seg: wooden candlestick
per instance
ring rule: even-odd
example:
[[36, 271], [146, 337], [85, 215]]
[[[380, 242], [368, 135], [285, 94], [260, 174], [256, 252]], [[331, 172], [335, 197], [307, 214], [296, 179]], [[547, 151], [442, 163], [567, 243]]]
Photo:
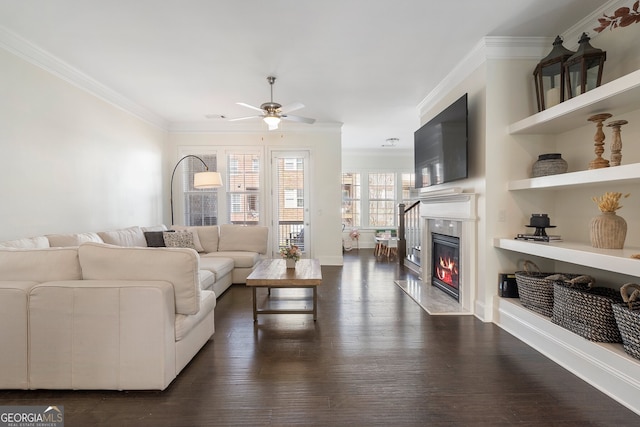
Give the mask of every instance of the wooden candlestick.
[[593, 169], [609, 167], [609, 161], [601, 157], [604, 151], [604, 142], [605, 136], [602, 130], [603, 122], [613, 116], [608, 113], [601, 113], [588, 118], [588, 121], [595, 122], [597, 127], [596, 133], [594, 137], [595, 144], [595, 150], [596, 158], [590, 162], [588, 169]]
[[621, 126], [626, 124], [629, 122], [625, 120], [619, 120], [608, 123], [607, 126], [612, 128], [613, 132], [613, 138], [611, 148], [611, 157], [610, 166], [618, 166], [621, 164], [622, 156], [621, 152], [622, 148], [621, 131]]

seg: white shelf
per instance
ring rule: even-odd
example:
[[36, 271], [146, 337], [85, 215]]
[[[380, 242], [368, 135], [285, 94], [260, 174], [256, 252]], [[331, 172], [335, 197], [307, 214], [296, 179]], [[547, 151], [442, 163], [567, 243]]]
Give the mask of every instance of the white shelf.
[[640, 276], [640, 260], [631, 258], [631, 254], [640, 254], [640, 248], [627, 248], [619, 250], [613, 249], [598, 249], [586, 244], [567, 242], [538, 242], [518, 240], [510, 238], [496, 238], [493, 245], [494, 247], [512, 251], [556, 260], [589, 267], [634, 276]]
[[611, 113], [615, 116], [637, 109], [640, 96], [640, 69], [633, 72], [562, 103], [509, 125], [509, 134], [557, 134], [589, 124], [588, 117], [594, 114], [605, 112]]
[[508, 182], [508, 190], [548, 189], [553, 190], [581, 186], [590, 186], [607, 184], [612, 183], [620, 184], [629, 183], [640, 183], [640, 163], [635, 163], [613, 167], [566, 173], [534, 178], [512, 181]]

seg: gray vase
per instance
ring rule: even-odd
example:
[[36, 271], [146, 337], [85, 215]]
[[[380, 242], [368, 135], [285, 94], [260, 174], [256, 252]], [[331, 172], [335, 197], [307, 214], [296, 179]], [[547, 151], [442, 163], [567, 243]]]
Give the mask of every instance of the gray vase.
[[538, 160], [534, 164], [532, 170], [532, 176], [537, 177], [565, 173], [568, 169], [568, 163], [562, 158], [560, 153], [550, 153], [548, 154], [543, 154], [538, 156]]

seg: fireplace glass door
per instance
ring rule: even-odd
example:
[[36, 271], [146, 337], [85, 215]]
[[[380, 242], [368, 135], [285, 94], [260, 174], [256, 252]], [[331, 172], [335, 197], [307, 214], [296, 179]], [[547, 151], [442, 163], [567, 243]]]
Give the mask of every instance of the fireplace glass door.
[[432, 233], [432, 284], [457, 300], [459, 299], [459, 245], [460, 241], [458, 237], [444, 235]]

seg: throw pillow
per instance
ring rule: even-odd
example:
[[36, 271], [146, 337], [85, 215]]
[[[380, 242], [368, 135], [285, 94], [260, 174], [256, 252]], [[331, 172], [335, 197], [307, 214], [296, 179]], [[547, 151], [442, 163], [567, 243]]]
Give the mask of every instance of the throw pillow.
[[189, 248], [195, 250], [193, 235], [191, 232], [163, 232], [163, 237], [166, 248], [167, 247]]
[[174, 225], [173, 227], [172, 225], [172, 230], [180, 232], [191, 232], [193, 235], [193, 241], [196, 251], [200, 252], [204, 252], [204, 249], [200, 241], [198, 231], [196, 227], [186, 226], [182, 226]]
[[144, 234], [148, 247], [165, 247], [166, 245], [164, 240], [163, 231], [145, 231]]

